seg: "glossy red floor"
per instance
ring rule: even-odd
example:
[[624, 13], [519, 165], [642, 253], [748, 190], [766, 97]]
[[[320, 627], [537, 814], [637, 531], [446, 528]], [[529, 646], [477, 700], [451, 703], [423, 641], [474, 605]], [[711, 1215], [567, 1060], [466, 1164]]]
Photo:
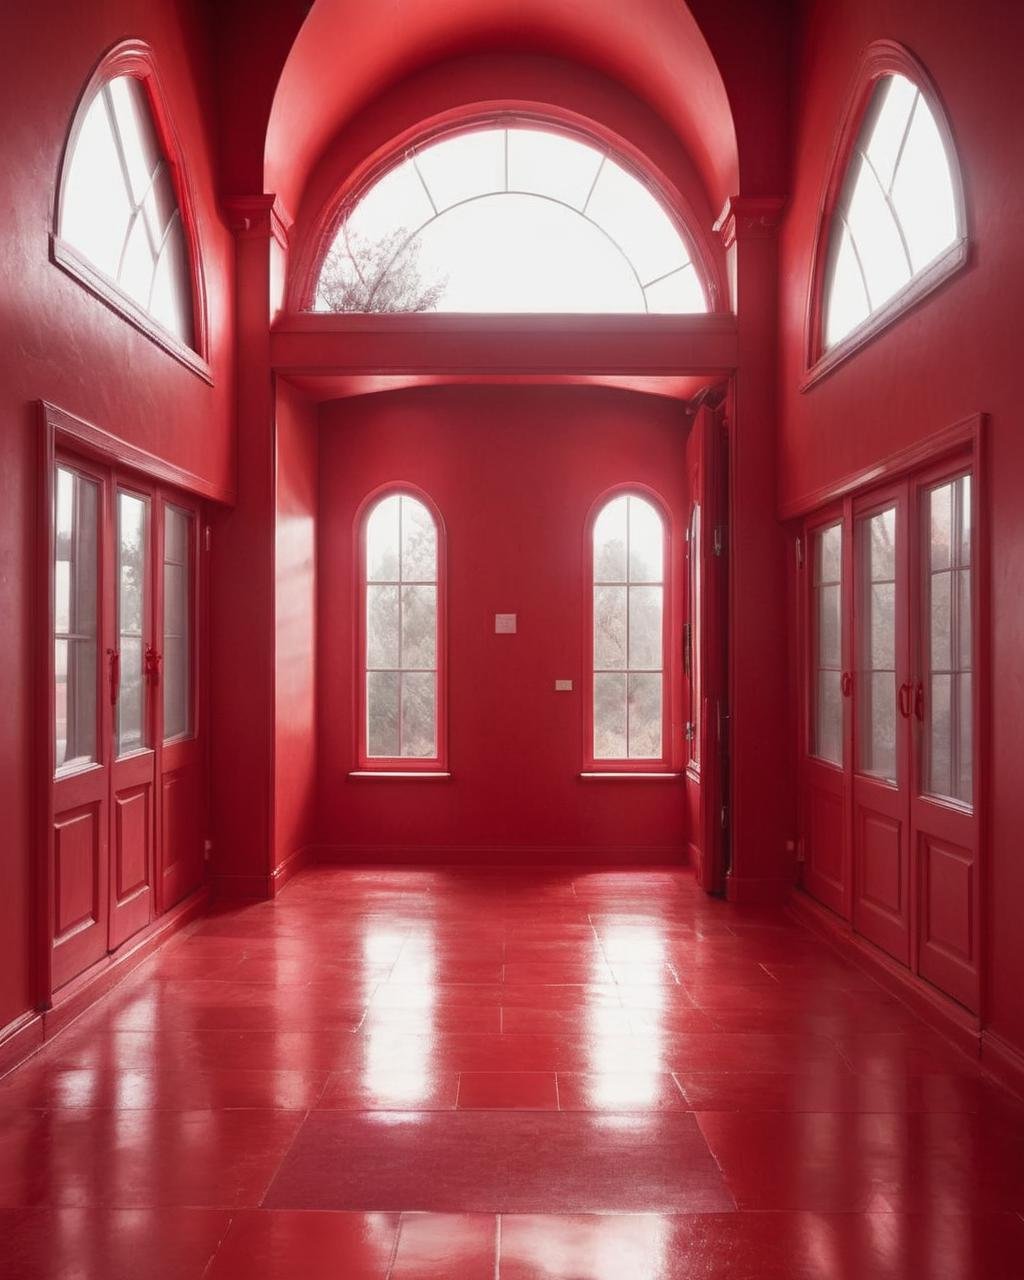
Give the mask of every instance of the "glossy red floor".
[[859, 972], [777, 912], [739, 908], [705, 898], [685, 872], [537, 876], [319, 869], [297, 878], [276, 902], [217, 910], [167, 947], [90, 1012], [0, 1084], [0, 1278], [395, 1280], [1020, 1280], [1024, 1267], [1024, 1108]]

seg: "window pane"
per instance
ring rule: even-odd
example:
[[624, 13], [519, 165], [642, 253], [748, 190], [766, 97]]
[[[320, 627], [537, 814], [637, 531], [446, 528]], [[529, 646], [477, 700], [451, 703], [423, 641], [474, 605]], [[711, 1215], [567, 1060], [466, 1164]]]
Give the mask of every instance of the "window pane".
[[505, 190], [505, 130], [488, 129], [465, 133], [443, 140], [418, 152], [416, 162], [435, 206], [439, 212], [473, 196]]
[[368, 585], [366, 601], [366, 661], [368, 669], [383, 668], [396, 669], [400, 667], [400, 649], [399, 586]]
[[[401, 588], [401, 647], [400, 664], [403, 670], [432, 669], [436, 666], [436, 586], [417, 585]], [[395, 588], [376, 588], [371, 587], [370, 591], [391, 591]]]
[[140, 748], [148, 744], [145, 720], [143, 657], [144, 643], [144, 615], [147, 593], [148, 502], [121, 490], [118, 494], [118, 534], [119, 556], [118, 618], [120, 665], [120, 681], [117, 708], [117, 745], [118, 755]]
[[638, 180], [609, 158], [602, 168], [587, 207], [587, 213], [621, 248], [631, 262], [642, 284], [646, 284], [674, 269], [686, 265], [689, 255], [672, 221], [661, 206]]
[[662, 679], [661, 674], [630, 674], [628, 678], [629, 758], [659, 758], [662, 753]]
[[142, 82], [132, 77], [118, 77], [109, 82], [108, 87], [130, 181], [134, 205], [141, 204], [149, 189], [153, 175], [161, 159], [161, 155]]
[[837, 583], [819, 587], [818, 653], [819, 665], [823, 667], [836, 668], [841, 667], [841, 586]]
[[856, 683], [857, 695], [859, 766], [862, 772], [895, 782], [896, 690], [896, 625], [895, 558], [896, 509], [891, 507], [858, 522], [861, 551], [861, 565], [859, 643], [859, 677]]
[[93, 99], [82, 121], [64, 181], [61, 203], [60, 235], [108, 277], [115, 278], [132, 209], [111, 129], [105, 97], [101, 91]]
[[154, 318], [183, 343], [190, 344], [193, 340], [193, 319], [191, 307], [191, 284], [185, 239], [180, 218], [176, 215], [165, 242], [153, 280], [149, 309]]
[[924, 99], [919, 97], [898, 166], [892, 192], [893, 201], [909, 247], [914, 270], [920, 271], [957, 238], [957, 217], [952, 183], [944, 145], [934, 118]]
[[591, 189], [602, 159], [600, 152], [575, 140], [557, 134], [531, 129], [512, 129], [508, 131], [509, 153], [509, 185], [512, 190], [537, 194], [561, 201], [581, 210]]
[[436, 755], [436, 677], [434, 673], [414, 672], [405, 672], [402, 677], [401, 728], [401, 756], [407, 758], [429, 758]]
[[54, 652], [55, 664], [55, 768], [95, 760], [97, 743], [97, 626], [98, 485], [67, 468], [57, 467], [55, 478], [54, 541], [55, 621]]
[[596, 585], [594, 589], [594, 670], [623, 670], [627, 664], [627, 588], [623, 586]]
[[369, 671], [366, 676], [367, 686], [367, 754], [371, 757], [397, 757], [399, 753], [399, 699], [401, 675], [396, 671]]
[[965, 804], [973, 804], [973, 731], [972, 676], [970, 672], [963, 672], [958, 679], [957, 730], [958, 734], [958, 784], [955, 797]]
[[434, 582], [437, 575], [437, 533], [433, 518], [424, 504], [413, 498], [402, 495], [401, 500], [402, 550], [402, 581], [407, 582]]
[[630, 586], [629, 591], [629, 638], [628, 665], [630, 670], [661, 670], [662, 664], [663, 610], [663, 588], [659, 586]]
[[819, 758], [838, 765], [842, 765], [842, 700], [840, 684], [841, 672], [833, 670], [823, 670], [818, 673], [816, 684], [816, 711], [813, 729], [813, 754]]
[[929, 635], [930, 661], [932, 670], [949, 671], [953, 665], [951, 625], [952, 603], [952, 576], [948, 573], [932, 574], [931, 585], [931, 602]]
[[144, 307], [148, 306], [153, 281], [155, 261], [141, 214], [136, 219], [129, 232], [128, 238], [117, 279], [122, 288], [137, 302]]
[[930, 683], [929, 726], [928, 791], [932, 794], [942, 796], [952, 796], [952, 722], [951, 693], [952, 677], [947, 674], [932, 675]]
[[629, 516], [629, 581], [634, 582], [661, 582], [663, 573], [664, 527], [660, 515], [652, 505], [643, 499], [631, 496], [628, 500]]
[[825, 341], [827, 347], [831, 347], [856, 328], [870, 314], [871, 308], [866, 292], [862, 272], [846, 225], [837, 224], [839, 239], [829, 285], [826, 312]]
[[644, 287], [648, 311], [653, 314], [697, 314], [707, 310], [706, 296], [696, 268], [692, 264]]
[[948, 484], [932, 490], [929, 496], [930, 504], [930, 564], [933, 571], [948, 569], [951, 563], [951, 552], [953, 532], [953, 486]]
[[627, 759], [626, 713], [626, 676], [622, 674], [596, 674], [594, 678], [594, 759]]
[[817, 565], [818, 582], [823, 583], [839, 583], [841, 578], [842, 534], [842, 526], [838, 523], [816, 533]]
[[626, 582], [626, 564], [627, 522], [628, 500], [623, 496], [608, 502], [599, 513], [594, 526], [594, 582]]
[[910, 269], [896, 222], [870, 166], [865, 162], [855, 184], [848, 208], [846, 221], [864, 273], [872, 308], [876, 309], [896, 293], [910, 278]]
[[366, 538], [367, 580], [374, 582], [396, 582], [399, 578], [399, 521], [400, 497], [393, 494], [380, 501], [373, 509], [367, 522]]
[[904, 77], [896, 75], [887, 77], [879, 83], [875, 105], [878, 109], [878, 121], [866, 146], [866, 153], [876, 172], [884, 190], [888, 190], [891, 186], [897, 160], [902, 146], [907, 125], [918, 94], [916, 87]]
[[190, 569], [189, 548], [192, 519], [188, 514], [172, 506], [164, 508], [164, 532], [163, 651], [162, 676], [164, 725], [163, 732], [165, 741], [184, 735], [191, 730], [190, 621]]

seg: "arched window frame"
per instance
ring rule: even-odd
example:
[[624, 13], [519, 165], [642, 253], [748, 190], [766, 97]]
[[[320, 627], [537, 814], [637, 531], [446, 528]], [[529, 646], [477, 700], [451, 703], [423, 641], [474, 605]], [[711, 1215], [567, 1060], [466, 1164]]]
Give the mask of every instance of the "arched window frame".
[[293, 250], [287, 297], [288, 310], [300, 312], [314, 311], [321, 268], [345, 218], [374, 185], [413, 154], [449, 137], [490, 128], [521, 128], [542, 130], [574, 139], [608, 154], [619, 165], [649, 191], [675, 224], [686, 247], [705, 294], [708, 315], [729, 313], [729, 292], [722, 264], [715, 255], [715, 241], [702, 231], [702, 223], [685, 195], [634, 146], [596, 123], [565, 112], [565, 118], [554, 108], [540, 110], [527, 103], [497, 109], [447, 113], [432, 121], [423, 122], [395, 138], [387, 147], [378, 150], [337, 185], [311, 222], [309, 231]]
[[[928, 72], [907, 48], [891, 40], [872, 43], [861, 61], [836, 137], [828, 169], [829, 177], [821, 200], [813, 249], [805, 335], [805, 374], [800, 390], [806, 390], [857, 351], [964, 267], [970, 254], [966, 203], [959, 156], [945, 107]], [[902, 75], [919, 90], [933, 116], [944, 145], [953, 186], [958, 235], [951, 245], [893, 296], [832, 347], [825, 347], [825, 321], [834, 265], [832, 228], [836, 212], [842, 198], [850, 166], [878, 81], [890, 75]]]
[[[676, 558], [670, 511], [665, 499], [654, 489], [642, 483], [626, 482], [603, 491], [592, 504], [585, 521], [583, 544], [584, 655], [583, 744], [583, 776], [677, 776], [681, 766], [683, 742], [677, 705], [682, 678], [682, 631], [676, 606], [679, 565]], [[601, 513], [610, 502], [622, 496], [640, 498], [651, 504], [661, 518], [663, 533], [662, 669], [662, 752], [657, 758], [614, 759], [594, 756], [594, 690], [595, 686], [594, 621], [594, 527]]]
[[[357, 710], [355, 729], [355, 756], [359, 772], [365, 775], [409, 776], [448, 775], [447, 680], [447, 537], [445, 524], [439, 509], [429, 494], [415, 484], [399, 481], [381, 485], [366, 496], [356, 512], [354, 532], [356, 601], [355, 688], [354, 705]], [[433, 519], [437, 535], [436, 598], [436, 754], [431, 757], [382, 757], [369, 755], [367, 737], [367, 697], [366, 688], [367, 654], [366, 614], [367, 598], [367, 529], [370, 516], [380, 502], [391, 496], [407, 496], [423, 504]]]
[[[78, 99], [61, 155], [52, 211], [50, 242], [51, 261], [185, 366], [211, 384], [207, 303], [195, 199], [183, 160], [183, 153], [168, 112], [151, 47], [145, 42], [133, 39], [120, 42], [105, 53], [90, 76]], [[61, 237], [59, 231], [64, 190], [78, 137], [88, 110], [98, 92], [107, 83], [123, 75], [141, 81], [157, 137], [165, 156], [180, 215], [188, 258], [193, 321], [193, 347], [181, 342], [111, 279]]]

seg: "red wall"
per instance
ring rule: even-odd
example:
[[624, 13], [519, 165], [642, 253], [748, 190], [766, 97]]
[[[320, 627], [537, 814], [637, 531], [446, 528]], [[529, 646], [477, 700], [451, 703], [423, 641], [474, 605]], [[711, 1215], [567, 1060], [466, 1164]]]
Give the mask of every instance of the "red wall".
[[[320, 842], [340, 855], [404, 858], [484, 856], [496, 863], [585, 858], [631, 861], [683, 858], [686, 845], [685, 791], [681, 781], [579, 781], [582, 758], [584, 639], [584, 526], [591, 504], [605, 489], [627, 481], [648, 484], [663, 496], [671, 511], [678, 572], [688, 503], [684, 450], [687, 420], [681, 403], [627, 393], [590, 389], [448, 387], [343, 400], [324, 407], [321, 414], [320, 660]], [[415, 483], [433, 497], [447, 526], [450, 742], [451, 781], [347, 779], [354, 764], [354, 518], [361, 500], [377, 486], [394, 480]], [[493, 614], [516, 612], [518, 634], [495, 636]], [[555, 693], [555, 678], [572, 678], [573, 693]], [[681, 695], [674, 730], [681, 737]]]
[[[992, 734], [990, 904], [991, 977], [987, 1012], [996, 1033], [1024, 1049], [1024, 935], [1018, 925], [1024, 893], [1024, 792], [1020, 785], [1020, 762], [1024, 755], [1024, 592], [1024, 396], [1020, 380], [1020, 335], [1024, 328], [1024, 185], [1021, 181], [1021, 135], [1024, 128], [1024, 86], [1018, 60], [1024, 37], [1024, 8], [1008, 0], [977, 6], [921, 5], [914, 0], [824, 0], [807, 6], [794, 103], [794, 187], [782, 243], [781, 325], [783, 333], [780, 497], [790, 503], [980, 410], [989, 413], [989, 467], [993, 580], [992, 657], [997, 710]], [[970, 266], [806, 393], [799, 392], [811, 248], [833, 140], [861, 54], [871, 41], [883, 38], [901, 40], [926, 65], [944, 101], [963, 167], [972, 252]]]
[[[232, 256], [230, 240], [216, 213], [210, 122], [211, 75], [199, 5], [168, 0], [112, 0], [102, 5], [74, 6], [43, 0], [37, 4], [4, 7], [4, 43], [8, 55], [0, 85], [0, 112], [7, 125], [0, 136], [4, 231], [0, 241], [0, 654], [0, 807], [5, 835], [0, 850], [0, 1029], [32, 1006], [30, 959], [33, 849], [32, 798], [35, 786], [32, 629], [35, 618], [39, 417], [36, 402], [43, 398], [226, 489], [232, 482]], [[109, 46], [130, 34], [150, 42], [196, 195], [212, 337], [213, 387], [185, 368], [49, 261], [47, 240], [61, 153], [77, 100], [96, 62]]]

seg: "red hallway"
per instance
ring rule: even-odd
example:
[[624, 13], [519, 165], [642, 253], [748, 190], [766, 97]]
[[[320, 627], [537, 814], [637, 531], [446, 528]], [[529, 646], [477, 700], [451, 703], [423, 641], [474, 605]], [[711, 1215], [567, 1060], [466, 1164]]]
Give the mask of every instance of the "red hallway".
[[221, 0], [39, 0], [6, 16], [0, 306], [0, 1277], [425, 1277], [1019, 1280], [1024, 1249], [1024, 683], [1024, 400], [1020, 378], [1024, 8], [1008, 0], [926, 5], [909, 0]]

